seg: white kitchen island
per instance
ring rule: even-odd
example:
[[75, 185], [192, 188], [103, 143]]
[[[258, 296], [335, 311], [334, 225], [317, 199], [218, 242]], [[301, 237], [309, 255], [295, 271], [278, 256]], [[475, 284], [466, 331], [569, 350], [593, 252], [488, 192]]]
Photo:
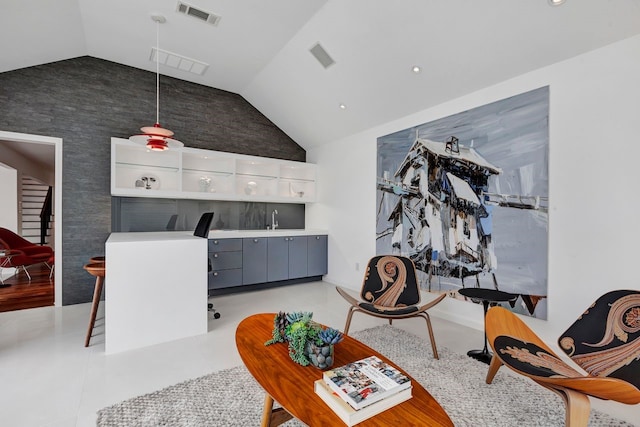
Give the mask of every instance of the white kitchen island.
[[111, 354], [201, 334], [207, 333], [207, 239], [196, 237], [190, 232], [143, 232], [111, 233], [105, 245], [106, 267], [105, 290], [105, 354]]

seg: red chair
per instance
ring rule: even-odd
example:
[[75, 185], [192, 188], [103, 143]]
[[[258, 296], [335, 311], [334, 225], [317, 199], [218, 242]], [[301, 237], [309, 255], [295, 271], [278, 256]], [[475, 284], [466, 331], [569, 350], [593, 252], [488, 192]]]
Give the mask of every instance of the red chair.
[[0, 248], [14, 250], [18, 250], [36, 262], [33, 263], [46, 262], [53, 254], [53, 249], [50, 247], [37, 245], [27, 240], [15, 233], [5, 228], [0, 227]]

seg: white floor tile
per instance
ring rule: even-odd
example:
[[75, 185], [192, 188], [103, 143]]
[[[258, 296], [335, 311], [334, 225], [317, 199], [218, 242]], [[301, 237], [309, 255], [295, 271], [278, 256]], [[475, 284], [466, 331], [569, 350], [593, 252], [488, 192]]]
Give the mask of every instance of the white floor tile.
[[[254, 313], [286, 311], [313, 311], [315, 320], [340, 329], [344, 327], [348, 305], [329, 283], [316, 282], [215, 297], [210, 300], [223, 317], [216, 319], [210, 316], [208, 333], [198, 336], [108, 356], [104, 355], [104, 329], [103, 306], [99, 310], [96, 330], [89, 349], [83, 346], [89, 317], [90, 303], [56, 308], [51, 307], [0, 313], [0, 401], [2, 405], [1, 425], [28, 427], [83, 427], [95, 425], [97, 411], [103, 407], [189, 379], [241, 364], [235, 345], [235, 329], [242, 319]], [[483, 332], [431, 316], [438, 347], [445, 347], [464, 354], [469, 349], [481, 348], [483, 344]], [[395, 326], [400, 327], [428, 340], [426, 325], [423, 319], [408, 319], [394, 322]], [[356, 313], [351, 324], [351, 332], [384, 324], [384, 320]], [[627, 418], [633, 415], [620, 410], [618, 416]], [[39, 409], [34, 411], [34, 401]]]

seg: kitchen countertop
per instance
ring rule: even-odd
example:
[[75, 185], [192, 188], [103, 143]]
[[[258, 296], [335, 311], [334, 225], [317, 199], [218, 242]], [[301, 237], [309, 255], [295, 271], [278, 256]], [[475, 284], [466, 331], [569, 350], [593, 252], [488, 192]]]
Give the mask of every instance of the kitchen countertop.
[[143, 242], [166, 241], [171, 241], [188, 240], [201, 239], [193, 235], [193, 232], [183, 231], [161, 231], [159, 232], [115, 232], [111, 233], [107, 240], [108, 243], [122, 243]]
[[[277, 229], [275, 230], [211, 230], [207, 238], [211, 239], [238, 238], [274, 237], [300, 236], [315, 235], [328, 235], [327, 230], [315, 229]], [[200, 239], [194, 236], [192, 231], [164, 231], [162, 232], [115, 232], [110, 234], [107, 242], [114, 243], [127, 243], [136, 242], [169, 241]]]
[[265, 237], [277, 237], [296, 236], [319, 235], [326, 235], [329, 233], [325, 230], [315, 229], [277, 229], [275, 230], [211, 230], [209, 233], [209, 239], [238, 238]]

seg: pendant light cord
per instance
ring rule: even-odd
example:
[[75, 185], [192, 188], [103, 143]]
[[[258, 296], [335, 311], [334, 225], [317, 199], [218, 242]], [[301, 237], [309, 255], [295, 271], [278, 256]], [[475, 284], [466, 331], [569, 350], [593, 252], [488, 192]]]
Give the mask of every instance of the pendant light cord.
[[156, 102], [156, 123], [159, 124], [159, 30], [160, 22], [156, 20]]

